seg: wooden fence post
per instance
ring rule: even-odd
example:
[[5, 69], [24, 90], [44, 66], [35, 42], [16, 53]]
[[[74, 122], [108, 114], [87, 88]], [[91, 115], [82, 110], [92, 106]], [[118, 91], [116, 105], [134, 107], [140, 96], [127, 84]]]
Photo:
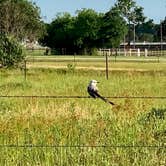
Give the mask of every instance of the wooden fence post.
[[108, 81], [108, 56], [106, 51], [106, 78]]
[[26, 82], [27, 74], [27, 67], [26, 60], [24, 60], [24, 78]]

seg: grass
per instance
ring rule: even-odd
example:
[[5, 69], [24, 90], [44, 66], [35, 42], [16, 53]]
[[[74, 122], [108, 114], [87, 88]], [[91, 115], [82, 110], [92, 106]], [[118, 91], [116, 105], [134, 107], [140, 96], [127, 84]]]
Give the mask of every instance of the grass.
[[[78, 62], [85, 62], [90, 61], [95, 62], [97, 61], [102, 62], [100, 61], [105, 61], [105, 56], [94, 56], [78, 55], [74, 56], [68, 55], [63, 56], [61, 55], [51, 55], [47, 56], [37, 55], [39, 56], [33, 55], [27, 55], [27, 60], [34, 61], [66, 61], [74, 61], [74, 60]], [[166, 58], [166, 56], [159, 56], [155, 55], [157, 56], [149, 56], [147, 57], [143, 56], [137, 57], [139, 56], [109, 56], [109, 60], [112, 61], [119, 61], [128, 62], [132, 61], [141, 62], [158, 62], [159, 59], [160, 61], [161, 62], [165, 62]]]
[[[94, 70], [105, 70], [105, 62], [79, 62], [73, 63], [75, 62], [71, 62], [65, 61], [67, 62], [27, 62], [27, 67], [30, 68], [49, 68], [58, 69], [62, 68], [66, 69], [69, 63], [70, 64], [76, 65], [75, 66], [76, 69], [80, 69], [89, 70], [89, 69]], [[165, 69], [166, 63], [147, 63], [125, 62], [109, 62], [109, 70], [112, 71], [165, 71]]]
[[[49, 56], [45, 57], [41, 56], [37, 56], [33, 57], [27, 57], [27, 67], [30, 68], [49, 68], [60, 69], [62, 68], [66, 69], [68, 65], [74, 65], [76, 69], [80, 69], [89, 70], [89, 69], [94, 70], [105, 70], [105, 57], [101, 56], [76, 56], [75, 58], [72, 56]], [[109, 57], [109, 70], [112, 71], [160, 71], [165, 72], [166, 60], [165, 62], [166, 58], [164, 56], [159, 59], [157, 58], [159, 57], [147, 57], [149, 58], [141, 57], [121, 57], [121, 56], [114, 59], [114, 57]]]
[[[165, 100], [147, 99], [117, 99], [112, 101], [117, 105], [111, 106], [98, 99], [39, 99], [35, 98], [23, 99], [10, 99], [0, 98], [0, 145], [36, 145], [40, 147], [1, 147], [0, 156], [0, 165], [104, 165], [161, 165], [166, 163], [165, 157], [166, 153], [166, 148], [157, 148], [139, 147], [135, 148], [99, 147], [92, 147], [97, 146], [125, 145], [130, 146], [166, 146], [165, 138], [166, 114]], [[155, 71], [151, 66], [148, 71], [139, 72], [135, 71], [110, 71], [109, 81], [105, 79], [104, 71], [100, 70], [77, 70], [59, 69], [29, 68], [27, 74], [27, 81], [24, 80], [22, 71], [18, 70], [0, 70], [0, 95], [68, 95], [87, 96], [86, 88], [89, 80], [96, 79], [102, 83], [98, 85], [101, 93], [105, 96], [165, 96], [166, 92], [165, 85], [166, 84], [164, 66], [159, 70]], [[67, 145], [70, 146], [80, 145], [88, 147], [59, 147]], [[50, 146], [55, 145], [61, 145], [58, 147], [41, 147], [46, 145]]]

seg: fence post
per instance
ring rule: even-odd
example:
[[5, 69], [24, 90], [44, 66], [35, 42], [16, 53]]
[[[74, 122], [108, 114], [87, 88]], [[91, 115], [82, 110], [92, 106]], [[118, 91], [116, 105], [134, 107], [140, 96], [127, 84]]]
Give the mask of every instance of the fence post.
[[106, 51], [106, 78], [108, 81], [108, 56]]
[[24, 60], [24, 78], [26, 82], [27, 74], [27, 67], [26, 60]]
[[160, 56], [158, 54], [158, 64], [160, 61]]
[[140, 53], [140, 48], [139, 47], [137, 51], [137, 55], [139, 58], [141, 54]]
[[160, 51], [158, 47], [158, 53], [157, 55], [158, 59], [157, 57], [158, 64], [160, 62], [160, 58], [161, 50]]
[[145, 50], [145, 57], [148, 57], [148, 51], [146, 47]]
[[115, 63], [116, 61], [117, 54], [117, 50], [116, 48], [115, 55]]
[[76, 61], [75, 59], [76, 53], [74, 53], [74, 66]]

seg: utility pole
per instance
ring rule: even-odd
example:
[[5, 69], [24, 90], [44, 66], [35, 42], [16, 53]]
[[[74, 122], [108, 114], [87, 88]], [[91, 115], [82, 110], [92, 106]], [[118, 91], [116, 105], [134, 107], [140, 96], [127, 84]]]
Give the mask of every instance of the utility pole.
[[129, 19], [129, 23], [128, 28], [129, 29], [128, 34], [128, 45], [130, 49], [130, 45], [131, 41], [130, 43], [131, 37], [131, 32], [130, 27], [131, 21]]
[[163, 34], [162, 21], [160, 21], [160, 44], [161, 52], [163, 49]]
[[134, 37], [133, 35], [134, 40], [133, 38], [134, 50], [135, 48], [135, 40], [136, 36], [135, 27], [136, 26], [134, 21], [133, 25], [133, 29], [134, 33], [133, 31]]

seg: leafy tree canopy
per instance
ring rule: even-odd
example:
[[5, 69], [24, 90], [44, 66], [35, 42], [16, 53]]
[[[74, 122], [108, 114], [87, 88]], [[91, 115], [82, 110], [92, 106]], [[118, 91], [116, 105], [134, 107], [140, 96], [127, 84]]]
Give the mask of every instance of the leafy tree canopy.
[[73, 50], [76, 52], [82, 52], [86, 53], [91, 54], [93, 48], [101, 47], [103, 43], [103, 40], [107, 43], [109, 47], [117, 47], [120, 43], [124, 36], [126, 32], [126, 24], [123, 18], [117, 10], [113, 9], [112, 9], [107, 13], [106, 14], [98, 13], [91, 9], [81, 9], [83, 10], [79, 10], [75, 13], [78, 14], [74, 17], [73, 17], [68, 13], [58, 14], [52, 23], [48, 25], [46, 25], [47, 29], [47, 34], [42, 41], [45, 45], [49, 46], [56, 49], [61, 47], [61, 49], [65, 48], [72, 52]]
[[124, 18], [125, 18], [128, 23], [130, 24], [130, 22], [137, 24], [143, 22], [144, 22], [145, 18], [144, 14], [143, 13], [143, 9], [142, 7], [137, 5], [135, 0], [117, 0], [117, 1], [115, 5], [116, 7]]
[[78, 15], [76, 16], [75, 23], [76, 41], [76, 45], [82, 47], [89, 47], [89, 46], [93, 47], [95, 44], [95, 42], [98, 38], [98, 32], [101, 26], [101, 21], [102, 15], [98, 13], [91, 9], [84, 9], [82, 10], [78, 10], [77, 13]]
[[123, 18], [121, 17], [117, 8], [112, 8], [109, 12], [105, 13], [105, 15], [103, 16], [101, 29], [100, 30], [101, 40], [103, 40], [103, 43], [105, 46], [113, 48], [114, 47], [118, 47], [120, 43], [123, 39], [127, 31], [127, 27], [125, 22]]
[[43, 24], [40, 17], [40, 11], [36, 4], [31, 2], [27, 0], [1, 0], [0, 3], [0, 26], [1, 32], [6, 34], [11, 35], [17, 38], [18, 39], [22, 39], [29, 38], [27, 39], [33, 40], [39, 37], [44, 32], [43, 29]]

